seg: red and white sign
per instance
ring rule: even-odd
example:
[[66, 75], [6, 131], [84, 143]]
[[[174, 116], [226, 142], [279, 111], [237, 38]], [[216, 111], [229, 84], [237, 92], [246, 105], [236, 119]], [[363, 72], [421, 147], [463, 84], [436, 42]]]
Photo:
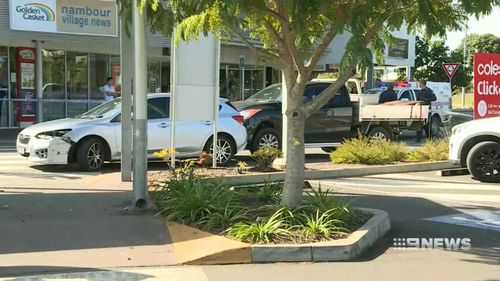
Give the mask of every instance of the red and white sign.
[[446, 74], [450, 80], [451, 80], [453, 76], [454, 76], [458, 69], [460, 65], [459, 63], [443, 63], [442, 66]]
[[476, 119], [500, 116], [500, 54], [475, 53], [474, 58], [474, 118]]

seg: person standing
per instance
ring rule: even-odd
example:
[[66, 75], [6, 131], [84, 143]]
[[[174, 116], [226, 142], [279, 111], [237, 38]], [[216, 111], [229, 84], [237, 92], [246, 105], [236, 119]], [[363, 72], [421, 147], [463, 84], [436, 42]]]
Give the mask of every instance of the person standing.
[[[421, 80], [419, 83], [421, 90], [417, 95], [417, 101], [419, 101], [424, 105], [431, 107], [430, 106], [432, 102], [437, 100], [437, 98], [432, 89], [428, 88], [426, 84], [427, 84], [427, 80]], [[421, 126], [420, 127], [417, 131], [417, 135], [416, 142], [420, 142], [424, 128], [425, 127]], [[427, 137], [431, 136], [430, 135], [430, 132], [426, 132]], [[429, 115], [427, 119], [428, 125], [430, 120]]]
[[379, 98], [379, 104], [382, 104], [386, 102], [389, 102], [397, 100], [397, 95], [395, 91], [394, 90], [394, 86], [393, 84], [389, 84], [386, 90], [384, 90], [381, 94]]
[[108, 77], [106, 80], [106, 83], [103, 88], [104, 95], [105, 101], [109, 101], [113, 100], [116, 96], [116, 91], [113, 85], [113, 81], [112, 77]]

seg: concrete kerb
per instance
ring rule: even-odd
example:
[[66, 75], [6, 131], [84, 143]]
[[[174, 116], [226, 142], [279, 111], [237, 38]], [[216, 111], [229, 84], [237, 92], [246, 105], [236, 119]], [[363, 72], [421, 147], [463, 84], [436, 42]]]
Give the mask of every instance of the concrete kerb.
[[[305, 176], [306, 180], [312, 180], [332, 178], [337, 178], [354, 177], [394, 173], [419, 172], [439, 170], [452, 168], [457, 166], [447, 161], [442, 161], [438, 162], [432, 162], [388, 165], [338, 169], [322, 170], [305, 170]], [[272, 173], [265, 173], [253, 175], [246, 175], [230, 176], [224, 177], [224, 181], [234, 185], [245, 185], [262, 183], [263, 181], [274, 182], [279, 182], [284, 181], [285, 172], [274, 172]]]
[[342, 239], [315, 243], [305, 244], [273, 245], [252, 245], [252, 259], [254, 263], [285, 262], [320, 262], [343, 261], [351, 260], [357, 257], [381, 238], [389, 231], [391, 226], [389, 216], [386, 211], [364, 208], [358, 208], [364, 211], [373, 214], [373, 217], [361, 227], [346, 238]]
[[173, 240], [176, 257], [179, 264], [201, 265], [206, 264], [264, 263], [281, 262], [315, 262], [338, 261], [347, 261], [356, 258], [390, 230], [390, 222], [389, 215], [384, 211], [374, 209], [358, 208], [363, 211], [374, 215], [364, 225], [344, 239], [313, 243], [303, 244], [259, 245], [252, 245], [240, 242], [221, 236], [205, 232], [183, 225], [167, 222], [167, 227]]

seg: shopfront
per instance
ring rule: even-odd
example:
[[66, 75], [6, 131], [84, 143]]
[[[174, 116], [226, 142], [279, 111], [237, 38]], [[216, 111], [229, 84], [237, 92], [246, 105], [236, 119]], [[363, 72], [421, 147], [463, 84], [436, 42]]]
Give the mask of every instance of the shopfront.
[[[115, 88], [119, 96], [121, 88], [121, 73], [119, 32], [116, 0], [40, 0], [36, 2], [25, 0], [0, 0], [0, 128], [25, 127], [35, 123], [75, 116], [104, 102], [103, 87], [107, 77], [112, 77]], [[280, 72], [272, 65], [257, 57], [250, 49], [237, 44], [229, 43], [221, 46], [220, 88], [222, 97], [235, 101], [246, 98], [267, 86], [280, 80]], [[148, 53], [147, 74], [148, 92], [170, 92], [170, 38], [148, 32], [147, 37]], [[246, 58], [243, 66], [239, 63], [242, 56]], [[100, 23], [106, 24], [99, 28]]]

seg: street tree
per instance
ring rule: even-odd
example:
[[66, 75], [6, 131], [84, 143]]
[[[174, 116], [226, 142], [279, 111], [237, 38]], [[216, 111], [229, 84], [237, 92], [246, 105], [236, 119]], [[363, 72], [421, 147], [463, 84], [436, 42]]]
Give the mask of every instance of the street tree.
[[[468, 65], [473, 65], [474, 53], [500, 53], [500, 38], [492, 34], [485, 34], [481, 35], [477, 34], [471, 34], [466, 37], [467, 58], [466, 60]], [[464, 46], [464, 39], [458, 47], [457, 50], [458, 53], [463, 54]]]
[[[283, 72], [287, 106], [286, 115], [288, 131], [287, 135], [286, 172], [282, 204], [294, 208], [299, 206], [302, 201], [304, 174], [304, 128], [305, 120], [328, 102], [346, 81], [360, 70], [373, 63], [373, 53], [380, 61], [383, 57], [386, 42], [391, 41], [390, 31], [395, 30], [406, 24], [411, 31], [419, 30], [428, 35], [444, 35], [447, 29], [458, 29], [463, 21], [472, 14], [477, 16], [491, 11], [493, 5], [500, 5], [500, 0], [489, 0], [477, 1], [455, 0], [431, 1], [423, 0], [238, 0], [139, 0], [139, 7], [145, 12], [152, 28], [170, 36], [176, 23], [176, 40], [196, 40], [201, 33], [206, 34], [210, 31], [223, 40], [238, 39], [262, 57], [272, 60], [279, 65]], [[319, 60], [332, 41], [343, 33], [347, 33], [351, 35], [343, 55], [338, 79], [312, 101], [304, 103], [303, 94], [306, 84]], [[130, 1], [121, 0], [124, 8], [130, 7]]]
[[[463, 62], [463, 55], [458, 51], [451, 51], [445, 44], [445, 40], [433, 40], [417, 37], [416, 40], [415, 79], [418, 80], [424, 79], [429, 81], [444, 82], [449, 80], [442, 67], [442, 63], [459, 63]], [[462, 64], [457, 71], [453, 79], [452, 88], [455, 90], [461, 87], [468, 87], [472, 80], [471, 71], [470, 67]]]

